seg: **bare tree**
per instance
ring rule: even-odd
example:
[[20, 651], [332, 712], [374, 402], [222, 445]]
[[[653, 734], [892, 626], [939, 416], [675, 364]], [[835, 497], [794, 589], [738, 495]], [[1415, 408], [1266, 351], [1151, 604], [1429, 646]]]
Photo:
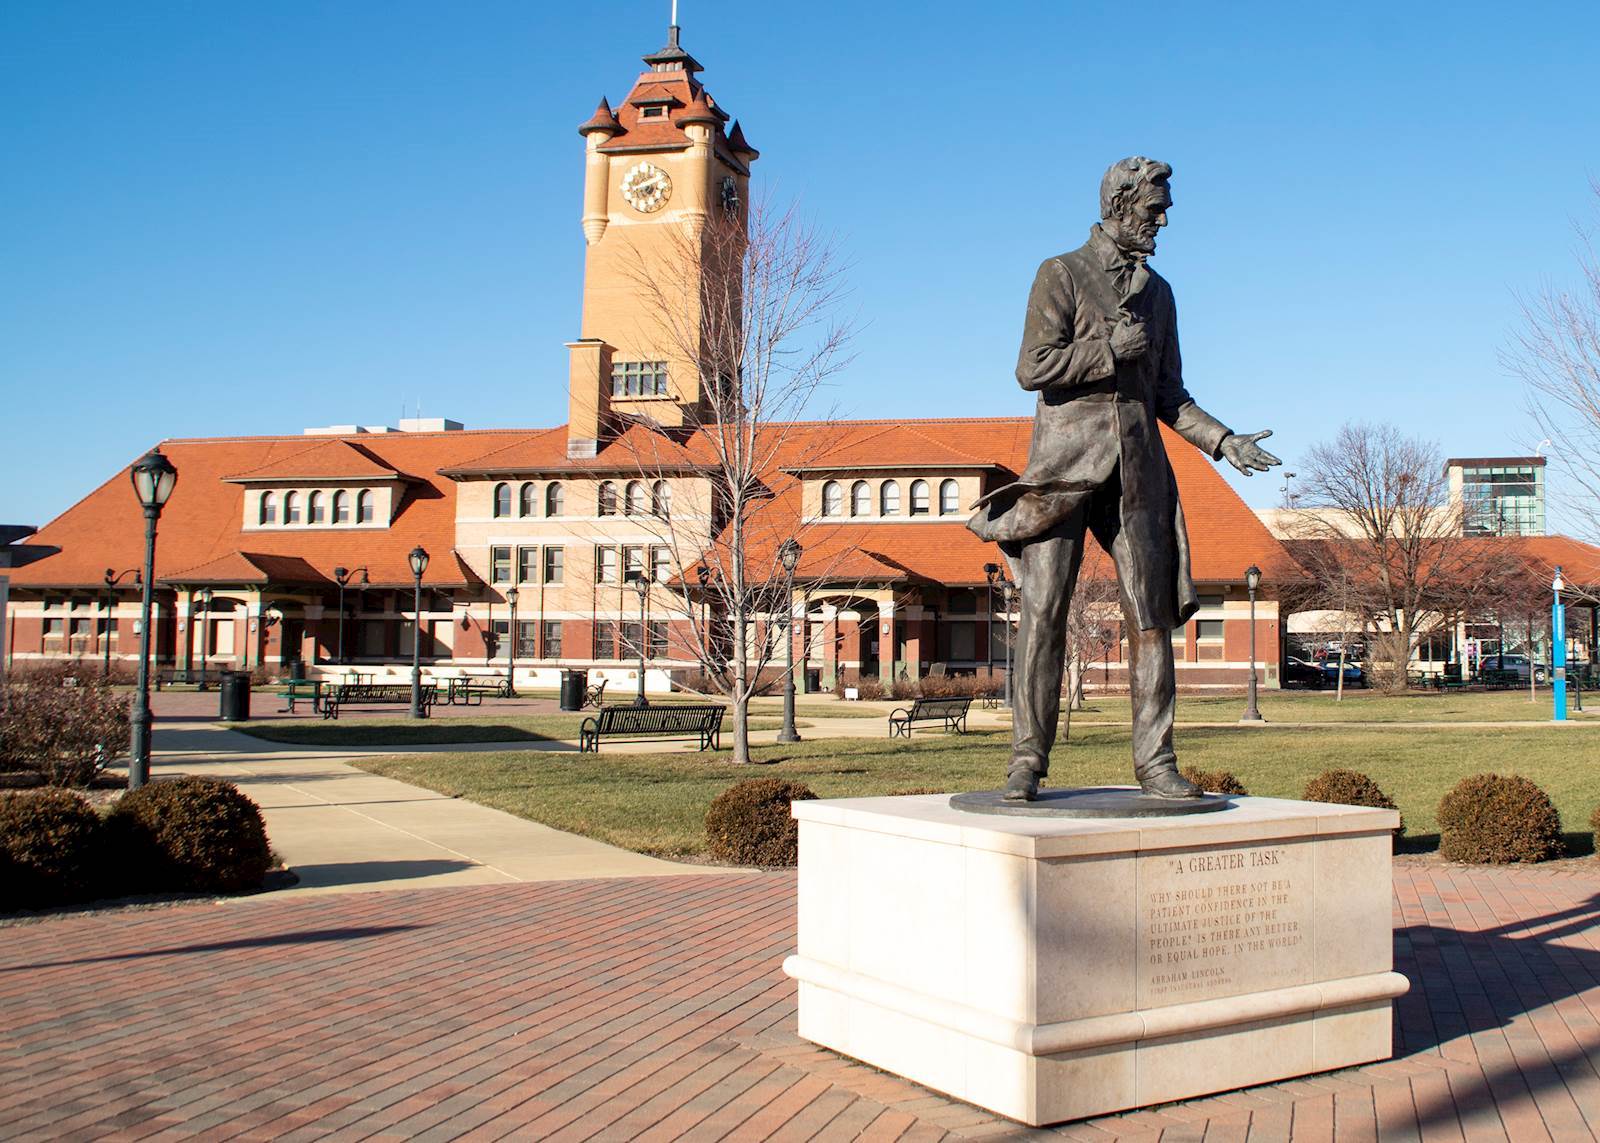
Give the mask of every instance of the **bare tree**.
[[[1580, 493], [1570, 505], [1592, 536], [1600, 536], [1600, 259], [1589, 233], [1579, 228], [1577, 260], [1580, 282], [1570, 289], [1550, 284], [1522, 302], [1522, 326], [1502, 359], [1509, 370], [1525, 382], [1528, 410], [1543, 434], [1554, 446], [1551, 462]], [[1600, 182], [1590, 184], [1596, 199], [1595, 216], [1600, 220]]]
[[1300, 468], [1302, 508], [1291, 549], [1312, 577], [1324, 608], [1355, 613], [1368, 633], [1372, 667], [1384, 689], [1405, 689], [1407, 666], [1423, 633], [1444, 618], [1471, 610], [1475, 594], [1488, 582], [1497, 582], [1507, 555], [1504, 546], [1464, 537], [1461, 504], [1451, 502], [1443, 460], [1435, 443], [1404, 435], [1393, 426], [1352, 423], [1342, 427], [1331, 441], [1314, 447]]
[[1121, 617], [1117, 609], [1119, 590], [1115, 572], [1105, 557], [1100, 556], [1092, 560], [1086, 559], [1068, 609], [1065, 641], [1067, 693], [1065, 731], [1070, 732], [1071, 713], [1083, 708], [1087, 671], [1090, 664], [1102, 660], [1119, 639]]
[[791, 629], [793, 578], [782, 562], [784, 544], [792, 540], [806, 550], [796, 576], [802, 582], [828, 581], [849, 560], [849, 546], [830, 534], [838, 529], [807, 521], [801, 482], [792, 473], [817, 466], [850, 430], [825, 423], [800, 424], [826, 380], [848, 363], [849, 324], [839, 316], [845, 290], [835, 243], [804, 222], [793, 209], [758, 203], [687, 224], [672, 237], [666, 257], [638, 258], [634, 278], [667, 355], [697, 378], [701, 398], [680, 430], [657, 427], [634, 435], [633, 455], [642, 477], [652, 485], [676, 473], [693, 495], [649, 514], [669, 559], [674, 590], [655, 594], [679, 618], [680, 642], [733, 707], [733, 762], [749, 762], [748, 703], [763, 686], [763, 673], [783, 651], [783, 633]]

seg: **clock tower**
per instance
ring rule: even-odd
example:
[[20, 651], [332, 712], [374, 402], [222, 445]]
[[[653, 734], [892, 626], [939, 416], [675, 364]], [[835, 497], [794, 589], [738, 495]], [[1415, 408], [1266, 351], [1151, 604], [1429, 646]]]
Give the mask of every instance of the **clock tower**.
[[586, 143], [582, 231], [587, 246], [580, 337], [570, 344], [568, 455], [592, 457], [622, 416], [633, 416], [668, 428], [700, 423], [706, 415], [702, 378], [686, 347], [684, 331], [696, 329], [697, 285], [708, 255], [708, 224], [729, 222], [744, 227], [750, 165], [759, 155], [696, 77], [702, 66], [679, 45], [680, 29], [672, 25], [665, 46], [643, 59], [647, 67], [615, 112], [605, 98], [579, 131]]

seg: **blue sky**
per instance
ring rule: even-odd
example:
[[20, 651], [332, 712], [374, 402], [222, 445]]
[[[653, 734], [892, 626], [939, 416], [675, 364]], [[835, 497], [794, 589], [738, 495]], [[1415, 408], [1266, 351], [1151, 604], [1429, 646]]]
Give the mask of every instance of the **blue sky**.
[[[1032, 406], [1011, 378], [1027, 287], [1041, 258], [1079, 244], [1095, 216], [1098, 176], [1112, 159], [1141, 152], [1173, 163], [1175, 208], [1155, 263], [1177, 289], [1189, 387], [1201, 404], [1241, 431], [1274, 427], [1270, 446], [1291, 461], [1349, 417], [1396, 421], [1460, 456], [1517, 452], [1535, 443], [1518, 388], [1497, 361], [1517, 320], [1516, 293], [1573, 277], [1573, 221], [1590, 217], [1600, 111], [1591, 89], [1600, 7], [1591, 2], [1411, 4], [793, 3], [681, 0], [682, 41], [707, 67], [701, 78], [763, 153], [757, 174], [838, 238], [851, 270], [857, 358], [827, 400], [856, 416], [1027, 414]], [[668, 3], [164, 2], [10, 0], [0, 11], [0, 376], [12, 427], [0, 519], [42, 524], [162, 436], [291, 433], [311, 424], [395, 422], [403, 407], [480, 426], [548, 426], [565, 420], [565, 348], [577, 330], [582, 270], [580, 124], [602, 94], [618, 100], [666, 31]], [[1277, 503], [1280, 479], [1234, 480], [1253, 504]]]

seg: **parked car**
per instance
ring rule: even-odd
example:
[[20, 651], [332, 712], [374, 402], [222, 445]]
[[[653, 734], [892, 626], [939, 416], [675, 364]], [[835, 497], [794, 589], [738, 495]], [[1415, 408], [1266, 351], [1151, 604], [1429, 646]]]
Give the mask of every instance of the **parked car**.
[[1328, 677], [1320, 665], [1294, 656], [1286, 656], [1283, 677], [1283, 686], [1290, 687], [1322, 688], [1325, 684]]
[[[1492, 654], [1484, 657], [1479, 664], [1479, 672], [1505, 671], [1525, 681], [1529, 678], [1530, 665], [1528, 657], [1523, 654]], [[1544, 684], [1548, 679], [1548, 669], [1546, 664], [1536, 662], [1531, 664], [1535, 684]]]
[[[1365, 672], [1358, 663], [1346, 661], [1343, 670], [1344, 687], [1364, 687], [1368, 684]], [[1337, 657], [1326, 660], [1322, 665], [1324, 677], [1324, 686], [1335, 687], [1339, 684], [1340, 666]]]

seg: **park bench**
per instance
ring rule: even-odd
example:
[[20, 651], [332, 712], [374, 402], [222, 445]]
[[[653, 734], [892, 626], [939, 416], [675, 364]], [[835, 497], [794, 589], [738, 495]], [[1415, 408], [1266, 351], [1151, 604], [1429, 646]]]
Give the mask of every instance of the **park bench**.
[[607, 679], [602, 679], [598, 684], [585, 688], [584, 706], [591, 706], [598, 710], [602, 707], [603, 697], [608, 681]]
[[720, 728], [726, 707], [716, 704], [675, 704], [640, 707], [620, 705], [601, 707], [596, 717], [585, 719], [580, 728], [580, 752], [598, 752], [600, 740], [608, 736], [658, 736], [699, 735], [699, 750], [720, 749]]
[[309, 702], [314, 713], [322, 713], [322, 692], [324, 684], [321, 680], [291, 679], [286, 684], [282, 695], [287, 705], [279, 713], [295, 713], [297, 702]]
[[164, 686], [177, 685], [184, 685], [196, 682], [201, 672], [172, 667], [159, 668], [152, 672], [152, 680], [155, 688], [158, 692], [162, 690]]
[[900, 736], [910, 738], [913, 724], [920, 722], [942, 722], [945, 728], [959, 733], [965, 733], [967, 715], [972, 699], [969, 695], [960, 697], [918, 698], [910, 708], [897, 708], [889, 714], [889, 726], [891, 737]]
[[468, 677], [451, 677], [445, 680], [448, 685], [445, 701], [449, 705], [480, 706], [485, 695], [498, 698], [509, 697], [509, 682], [503, 678]]
[[[411, 689], [409, 682], [390, 683], [345, 683], [335, 685], [324, 694], [321, 713], [324, 719], [338, 719], [340, 708], [347, 705], [410, 705]], [[422, 685], [420, 709], [423, 717], [428, 717], [437, 699], [437, 686], [431, 683]]]
[[1491, 669], [1480, 670], [1477, 681], [1486, 688], [1495, 689], [1513, 688], [1526, 685], [1526, 679], [1515, 670]]

